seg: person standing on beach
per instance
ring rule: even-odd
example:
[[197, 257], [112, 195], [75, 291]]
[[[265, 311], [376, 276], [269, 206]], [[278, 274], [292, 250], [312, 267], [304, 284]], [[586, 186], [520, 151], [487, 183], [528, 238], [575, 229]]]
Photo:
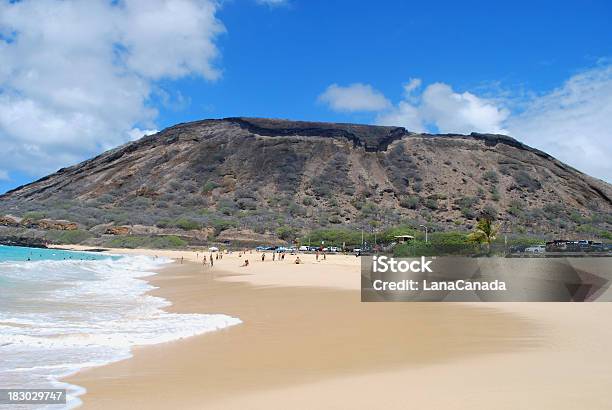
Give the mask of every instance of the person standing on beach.
[[316, 261], [320, 260], [319, 259], [319, 252], [317, 249], [316, 253], [316, 257], [315, 255], [316, 258]]
[[213, 268], [214, 264], [214, 257], [213, 259], [212, 255], [210, 255], [210, 267]]
[[275, 253], [273, 253], [272, 257], [272, 261], [275, 261]]
[[184, 260], [183, 256], [181, 256], [180, 264], [183, 264], [183, 260]]

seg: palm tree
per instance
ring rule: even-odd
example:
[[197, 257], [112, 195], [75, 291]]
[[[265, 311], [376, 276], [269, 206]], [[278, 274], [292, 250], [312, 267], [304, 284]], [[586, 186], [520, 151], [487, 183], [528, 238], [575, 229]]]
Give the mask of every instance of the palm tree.
[[499, 226], [493, 223], [492, 219], [488, 218], [480, 218], [476, 226], [474, 231], [468, 235], [468, 241], [477, 243], [482, 244], [486, 244], [487, 248], [487, 254], [490, 250], [490, 245], [496, 238], [499, 228]]

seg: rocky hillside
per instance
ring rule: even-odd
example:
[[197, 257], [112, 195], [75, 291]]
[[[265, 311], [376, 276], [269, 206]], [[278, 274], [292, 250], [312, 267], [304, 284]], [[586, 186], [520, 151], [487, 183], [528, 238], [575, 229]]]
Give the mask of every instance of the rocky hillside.
[[364, 227], [428, 223], [435, 229], [467, 230], [482, 213], [501, 220], [505, 231], [577, 236], [577, 232], [595, 237], [609, 233], [612, 209], [612, 185], [588, 176], [544, 153], [529, 147], [507, 136], [483, 134], [457, 135], [412, 134], [403, 128], [245, 118], [229, 118], [180, 124], [109, 151], [0, 196], [0, 213], [22, 217], [36, 211], [41, 217], [78, 222], [81, 231], [105, 232], [112, 226], [140, 226], [158, 233], [179, 232], [232, 239], [232, 231], [237, 236], [251, 234], [289, 236], [305, 230], [331, 226]]

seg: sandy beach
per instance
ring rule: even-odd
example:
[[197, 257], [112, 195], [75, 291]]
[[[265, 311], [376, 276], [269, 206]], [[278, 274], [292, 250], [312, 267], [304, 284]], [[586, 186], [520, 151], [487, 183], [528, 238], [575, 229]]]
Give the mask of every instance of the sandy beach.
[[[610, 408], [612, 329], [606, 324], [612, 308], [609, 303], [507, 303], [503, 304], [417, 303], [360, 303], [358, 258], [335, 254], [318, 263], [313, 255], [300, 256], [305, 264], [293, 265], [295, 257], [289, 256], [283, 261], [261, 261], [260, 254], [226, 255], [211, 268], [202, 266], [195, 252], [113, 249], [114, 253], [149, 254], [180, 260], [149, 279], [157, 288], [153, 293], [173, 302], [168, 311], [184, 313], [224, 313], [240, 318], [244, 323], [223, 330], [174, 342], [133, 349], [133, 358], [101, 367], [84, 370], [66, 380], [88, 389], [82, 397], [84, 408], [268, 409], [272, 408], [329, 409], [358, 408], [418, 408], [513, 409], [520, 408], [559, 409], [580, 408], [599, 409]], [[249, 268], [240, 267], [245, 257], [251, 262]]]

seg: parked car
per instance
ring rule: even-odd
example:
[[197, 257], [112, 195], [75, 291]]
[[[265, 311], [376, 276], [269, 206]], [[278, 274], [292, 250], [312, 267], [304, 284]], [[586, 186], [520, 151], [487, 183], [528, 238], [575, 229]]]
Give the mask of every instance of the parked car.
[[522, 245], [517, 245], [515, 246], [511, 246], [509, 250], [510, 250], [510, 253], [523, 253], [527, 247], [528, 246]]
[[568, 245], [569, 241], [565, 240], [561, 240], [557, 239], [557, 240], [550, 241], [546, 243], [546, 251], [549, 252], [560, 252], [567, 251], [568, 249]]
[[535, 254], [544, 253], [546, 252], [546, 248], [545, 245], [537, 245], [535, 246], [531, 246], [526, 248], [525, 251], [527, 253], [533, 253]]
[[337, 247], [334, 246], [330, 247], [329, 248], [329, 252], [338, 252], [341, 250]]
[[307, 251], [309, 250], [308, 246], [301, 246], [297, 249], [302, 252]]
[[588, 250], [590, 246], [590, 241], [586, 240], [579, 240], [578, 242], [578, 246], [580, 249], [581, 250]]

